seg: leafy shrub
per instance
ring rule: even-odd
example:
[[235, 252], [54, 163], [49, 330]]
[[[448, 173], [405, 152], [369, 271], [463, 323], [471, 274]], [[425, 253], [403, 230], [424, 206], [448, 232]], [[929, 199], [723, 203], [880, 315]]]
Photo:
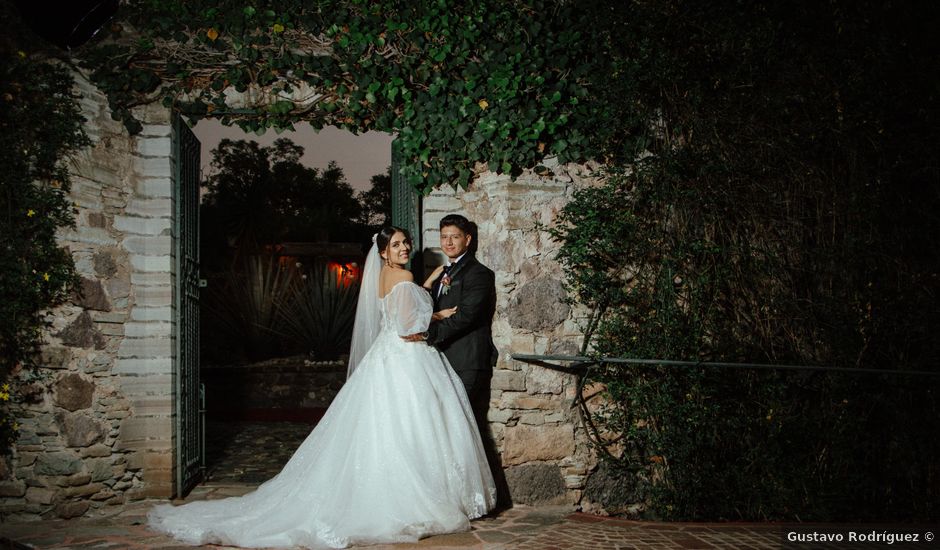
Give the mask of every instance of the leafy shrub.
[[312, 351], [318, 360], [334, 359], [348, 352], [351, 338], [360, 286], [357, 279], [350, 279], [323, 263], [318, 263], [303, 276], [294, 278], [289, 291], [278, 304], [278, 314], [286, 335], [297, 345], [301, 345], [305, 350]]
[[[572, 293], [594, 312], [586, 321], [588, 352], [617, 357], [836, 366], [840, 368], [937, 371], [940, 343], [929, 328], [938, 325], [940, 207], [936, 78], [939, 62], [929, 37], [940, 16], [937, 7], [851, 2], [787, 4], [666, 2], [611, 5], [607, 16], [627, 22], [606, 41], [617, 77], [599, 91], [611, 104], [623, 141], [608, 156], [623, 163], [601, 186], [578, 192], [554, 228]], [[614, 451], [611, 463], [651, 479], [648, 506], [650, 515], [681, 519], [935, 519], [940, 509], [940, 481], [935, 464], [940, 448], [932, 434], [940, 430], [937, 378], [841, 372], [608, 365], [588, 373], [588, 379], [605, 385], [610, 404], [595, 415], [600, 446]]]
[[225, 272], [217, 279], [210, 282], [206, 296], [202, 334], [211, 349], [221, 356], [216, 360], [226, 361], [239, 359], [253, 361], [274, 357], [281, 353], [283, 335], [281, 318], [277, 307], [290, 294], [295, 274], [293, 270], [280, 268], [277, 258], [266, 256], [250, 256], [241, 261], [241, 269]]
[[16, 397], [10, 374], [35, 368], [44, 329], [49, 325], [45, 312], [69, 298], [78, 281], [71, 255], [56, 242], [56, 232], [61, 228], [74, 226], [72, 206], [68, 198], [70, 186], [67, 159], [89, 143], [82, 127], [83, 120], [73, 93], [73, 79], [65, 67], [21, 51], [11, 51], [6, 47], [0, 47], [0, 164], [4, 167], [0, 174], [0, 452], [7, 453], [15, 439], [16, 427], [8, 405]]
[[[599, 356], [698, 361], [736, 361], [932, 370], [935, 351], [908, 327], [928, 323], [934, 312], [896, 306], [929, 299], [929, 289], [908, 284], [901, 288], [856, 286], [857, 277], [873, 274], [849, 270], [872, 251], [853, 250], [853, 263], [828, 248], [801, 249], [802, 238], [789, 243], [774, 228], [771, 202], [737, 220], [698, 208], [708, 191], [680, 187], [651, 160], [629, 172], [611, 172], [605, 185], [579, 191], [563, 211], [554, 235], [563, 241], [560, 258], [567, 267], [571, 290], [594, 311], [587, 330], [592, 352]], [[606, 364], [587, 375], [606, 387], [607, 404], [590, 419], [597, 426], [600, 449], [616, 449], [608, 459], [651, 480], [648, 514], [673, 519], [844, 519], [927, 518], [937, 513], [938, 492], [933, 461], [939, 449], [931, 433], [939, 428], [936, 379], [835, 372]], [[869, 307], [858, 307], [861, 293], [886, 319], [872, 327]], [[786, 262], [799, 253], [799, 265]]]
[[252, 256], [244, 260], [242, 269], [225, 273], [208, 287], [203, 320], [204, 359], [212, 362], [255, 361], [297, 352], [309, 353], [320, 359], [335, 359], [348, 352], [359, 291], [358, 280], [347, 277], [322, 262], [316, 262], [309, 269], [300, 264], [286, 264], [274, 257]]

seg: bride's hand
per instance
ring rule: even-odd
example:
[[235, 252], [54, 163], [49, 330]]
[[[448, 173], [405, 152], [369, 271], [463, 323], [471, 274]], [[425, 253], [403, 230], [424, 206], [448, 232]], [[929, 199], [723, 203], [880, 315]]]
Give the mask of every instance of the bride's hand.
[[458, 307], [454, 306], [456, 307], [448, 308], [432, 313], [432, 321], [439, 321], [448, 318], [456, 313]]
[[444, 266], [442, 265], [436, 268], [428, 277], [422, 286], [429, 290], [433, 287], [433, 283], [434, 283], [444, 270]]

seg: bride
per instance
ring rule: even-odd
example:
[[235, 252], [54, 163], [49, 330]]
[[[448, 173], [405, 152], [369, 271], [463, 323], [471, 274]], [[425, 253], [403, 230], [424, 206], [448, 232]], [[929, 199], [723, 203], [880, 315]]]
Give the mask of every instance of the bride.
[[[245, 496], [212, 501], [199, 501], [180, 506], [160, 505], [149, 512], [149, 526], [189, 544], [212, 543], [245, 547], [283, 547], [332, 548], [381, 543], [412, 542], [427, 536], [469, 530], [469, 520], [486, 514], [495, 505], [495, 487], [468, 399], [461, 382], [441, 353], [420, 340], [432, 319], [432, 303], [427, 291], [413, 282], [412, 274], [404, 268], [412, 245], [406, 231], [395, 227], [385, 227], [377, 234], [365, 264], [350, 354], [348, 379], [325, 414], [280, 473]], [[447, 311], [433, 314], [437, 319], [453, 312]]]

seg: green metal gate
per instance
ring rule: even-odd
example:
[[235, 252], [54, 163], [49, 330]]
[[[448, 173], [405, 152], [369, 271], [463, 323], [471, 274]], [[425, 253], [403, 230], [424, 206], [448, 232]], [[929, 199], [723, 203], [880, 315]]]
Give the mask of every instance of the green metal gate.
[[399, 172], [401, 155], [399, 143], [397, 139], [392, 142], [392, 167], [391, 171], [392, 183], [392, 224], [407, 230], [411, 234], [413, 242], [413, 251], [411, 265], [411, 269], [419, 280], [423, 273], [420, 213], [421, 205], [421, 196], [416, 189], [402, 178]]
[[176, 212], [174, 229], [176, 272], [175, 284], [176, 340], [176, 369], [175, 373], [176, 391], [176, 496], [184, 496], [202, 479], [204, 450], [204, 425], [201, 413], [201, 392], [199, 378], [199, 202], [200, 178], [200, 143], [184, 121], [177, 114], [173, 119], [173, 158], [175, 165], [174, 195]]

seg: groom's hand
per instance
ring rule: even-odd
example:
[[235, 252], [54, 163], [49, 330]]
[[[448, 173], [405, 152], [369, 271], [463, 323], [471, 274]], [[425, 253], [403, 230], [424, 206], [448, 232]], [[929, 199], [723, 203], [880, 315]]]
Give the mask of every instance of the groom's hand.
[[416, 342], [425, 341], [428, 336], [428, 332], [424, 332], [403, 336], [401, 336], [402, 339], [409, 342]]

